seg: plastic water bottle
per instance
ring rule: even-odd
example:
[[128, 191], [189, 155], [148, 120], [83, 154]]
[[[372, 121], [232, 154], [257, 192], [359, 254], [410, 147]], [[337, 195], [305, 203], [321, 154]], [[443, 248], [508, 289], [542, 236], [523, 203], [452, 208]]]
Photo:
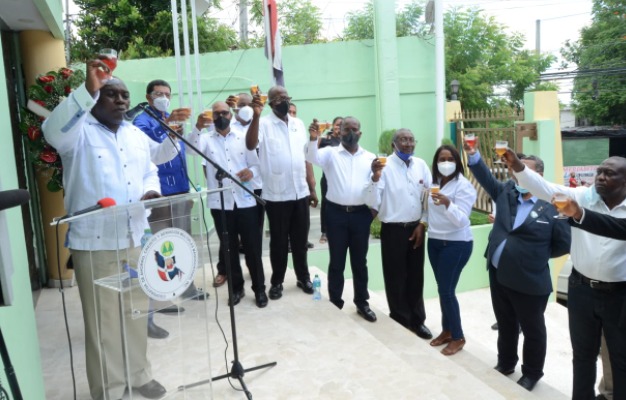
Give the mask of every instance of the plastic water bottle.
[[313, 300], [321, 300], [321, 281], [318, 275], [316, 274], [313, 281], [313, 287], [314, 291], [313, 296]]
[[151, 231], [152, 230], [148, 228], [144, 230], [144, 233], [140, 240], [141, 246], [143, 248], [153, 235]]

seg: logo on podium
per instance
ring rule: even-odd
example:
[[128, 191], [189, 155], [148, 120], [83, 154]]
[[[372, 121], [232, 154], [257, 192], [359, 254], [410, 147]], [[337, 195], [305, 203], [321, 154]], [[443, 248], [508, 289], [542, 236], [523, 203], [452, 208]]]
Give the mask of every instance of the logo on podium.
[[152, 299], [160, 301], [174, 299], [181, 295], [192, 283], [196, 273], [198, 258], [198, 249], [192, 237], [182, 229], [176, 228], [168, 228], [160, 231], [150, 238], [141, 251], [138, 264], [138, 277], [140, 285], [145, 294]]

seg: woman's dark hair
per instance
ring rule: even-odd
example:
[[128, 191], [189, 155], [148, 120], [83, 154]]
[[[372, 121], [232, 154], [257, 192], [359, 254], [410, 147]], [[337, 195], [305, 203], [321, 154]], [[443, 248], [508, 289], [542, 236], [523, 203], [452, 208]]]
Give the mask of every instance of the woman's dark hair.
[[339, 120], [343, 120], [343, 117], [339, 116], [335, 117], [332, 121], [332, 126], [334, 126], [338, 119]]
[[456, 178], [460, 174], [464, 174], [464, 167], [462, 162], [461, 157], [458, 151], [454, 146], [448, 145], [441, 145], [436, 151], [433, 159], [432, 168], [432, 174], [435, 182], [439, 180], [439, 179], [443, 177], [439, 171], [437, 166], [440, 153], [444, 150], [448, 150], [452, 155], [455, 161], [456, 165], [456, 169], [454, 173], [451, 177]]

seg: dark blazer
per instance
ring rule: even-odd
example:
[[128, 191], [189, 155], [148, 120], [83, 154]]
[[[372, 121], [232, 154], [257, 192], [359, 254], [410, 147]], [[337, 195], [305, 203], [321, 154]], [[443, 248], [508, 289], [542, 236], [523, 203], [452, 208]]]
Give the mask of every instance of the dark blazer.
[[568, 221], [572, 227], [581, 229], [597, 235], [619, 240], [626, 240], [626, 218], [618, 218], [586, 209], [584, 209], [585, 215], [582, 222], [580, 224], [576, 222], [571, 218]]
[[518, 228], [512, 229], [517, 212], [519, 192], [515, 188], [515, 181], [500, 182], [492, 174], [482, 159], [478, 163], [469, 167], [478, 182], [496, 203], [496, 215], [493, 227], [490, 233], [486, 254], [488, 267], [496, 248], [506, 239], [507, 241], [502, 253], [497, 270], [497, 276], [498, 282], [507, 287], [520, 292], [531, 295], [545, 295], [552, 292], [552, 282], [548, 262], [550, 258], [561, 256], [569, 252], [571, 236], [570, 227], [565, 220], [553, 218], [558, 212], [549, 202], [538, 200], [524, 222]]

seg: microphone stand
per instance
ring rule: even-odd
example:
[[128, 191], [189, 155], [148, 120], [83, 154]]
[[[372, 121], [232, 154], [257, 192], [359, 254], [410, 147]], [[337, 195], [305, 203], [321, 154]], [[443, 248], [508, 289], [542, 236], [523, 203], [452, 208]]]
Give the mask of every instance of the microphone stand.
[[[230, 260], [229, 237], [227, 227], [223, 191], [220, 191], [221, 216], [223, 224], [223, 230], [222, 237], [226, 244], [224, 247], [224, 262], [226, 267], [231, 327], [231, 333], [233, 345], [233, 365], [229, 373], [217, 376], [209, 379], [203, 380], [187, 385], [178, 386], [179, 391], [226, 378], [233, 378], [239, 381], [247, 399], [252, 399], [252, 395], [247, 388], [243, 379], [245, 372], [248, 372], [275, 366], [278, 362], [273, 362], [250, 368], [244, 369], [239, 359], [237, 339], [235, 315], [233, 297], [232, 274]], [[180, 134], [171, 128], [146, 105], [140, 105], [143, 110], [151, 117], [159, 123], [166, 131], [175, 136], [209, 163], [217, 170], [216, 176], [219, 188], [223, 188], [223, 179], [228, 178], [237, 185], [252, 196], [261, 204], [265, 205], [265, 201], [227, 172], [226, 170], [199, 150]]]

